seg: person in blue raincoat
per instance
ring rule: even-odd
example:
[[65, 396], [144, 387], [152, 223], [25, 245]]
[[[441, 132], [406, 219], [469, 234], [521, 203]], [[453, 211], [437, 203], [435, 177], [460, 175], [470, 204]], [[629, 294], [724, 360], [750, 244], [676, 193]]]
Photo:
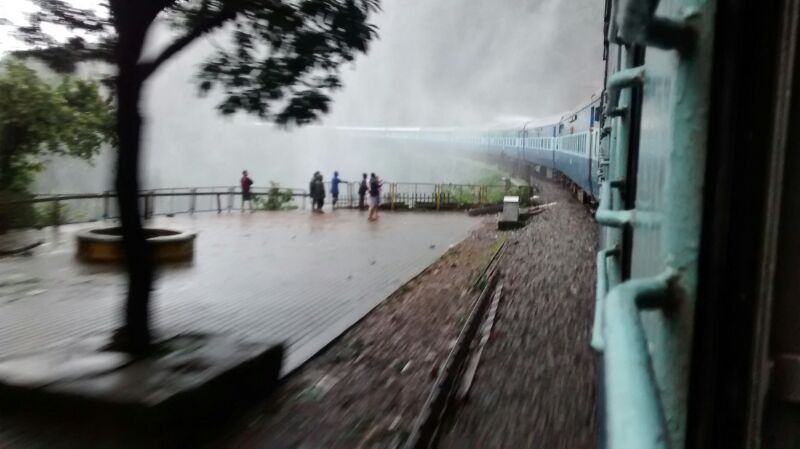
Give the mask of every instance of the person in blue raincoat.
[[330, 192], [332, 196], [332, 206], [335, 210], [338, 199], [339, 193], [339, 183], [346, 183], [346, 181], [341, 180], [339, 177], [338, 171], [335, 171], [331, 180], [331, 185]]

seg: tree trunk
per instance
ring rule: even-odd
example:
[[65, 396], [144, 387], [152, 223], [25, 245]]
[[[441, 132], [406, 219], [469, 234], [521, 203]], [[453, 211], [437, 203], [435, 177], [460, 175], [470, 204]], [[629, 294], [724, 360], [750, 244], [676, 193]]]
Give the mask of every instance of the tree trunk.
[[11, 168], [12, 158], [10, 152], [2, 148], [2, 145], [0, 145], [0, 191], [6, 191], [10, 189], [13, 180], [11, 176]]
[[[0, 201], [9, 200], [8, 193], [10, 182], [9, 178], [11, 161], [10, 150], [5, 143], [2, 134], [6, 133], [0, 133]], [[5, 234], [10, 226], [10, 219], [12, 212], [10, 207], [0, 207], [0, 235]]]
[[[13, 126], [7, 125], [0, 130], [0, 201], [7, 201], [16, 199], [12, 192], [12, 188], [14, 184], [13, 167], [14, 153], [18, 144], [18, 130]], [[13, 220], [20, 220], [20, 214], [23, 224], [32, 214], [33, 206], [21, 206], [11, 207], [7, 206], [5, 207], [0, 207], [0, 234], [5, 234], [12, 226]], [[19, 213], [21, 209], [26, 209], [22, 214]]]
[[116, 127], [119, 139], [117, 162], [116, 185], [121, 222], [124, 250], [128, 279], [128, 289], [125, 306], [125, 323], [118, 335], [122, 348], [132, 352], [144, 352], [151, 346], [151, 336], [149, 314], [149, 303], [154, 274], [152, 252], [146, 239], [141, 219], [138, 195], [139, 189], [140, 136], [142, 119], [139, 109], [139, 103], [142, 87], [141, 81], [137, 79], [136, 73], [123, 73], [121, 69], [117, 81], [118, 109]]
[[152, 342], [150, 324], [149, 305], [154, 273], [152, 250], [146, 240], [141, 218], [138, 195], [140, 189], [139, 184], [140, 154], [142, 119], [139, 107], [144, 80], [140, 73], [138, 63], [145, 37], [153, 17], [143, 17], [133, 2], [111, 1], [118, 35], [116, 52], [118, 72], [116, 81], [117, 97], [117, 115], [116, 128], [119, 143], [117, 157], [116, 187], [121, 223], [128, 287], [124, 311], [124, 325], [117, 331], [112, 347], [132, 353], [144, 353], [150, 350]]
[[0, 131], [0, 191], [7, 191], [12, 187], [14, 179], [13, 178], [12, 168], [14, 152], [19, 144], [18, 139], [19, 132], [15, 126], [7, 125]]
[[152, 252], [146, 239], [141, 219], [138, 195], [139, 189], [140, 136], [142, 120], [139, 109], [139, 102], [142, 86], [134, 75], [129, 77], [120, 73], [117, 85], [118, 93], [118, 104], [117, 129], [119, 140], [119, 146], [117, 160], [116, 186], [121, 222], [124, 250], [128, 279], [128, 289], [124, 313], [125, 323], [119, 335], [121, 343], [131, 352], [142, 352], [147, 350], [151, 343], [151, 336], [149, 314], [149, 303], [154, 274]]

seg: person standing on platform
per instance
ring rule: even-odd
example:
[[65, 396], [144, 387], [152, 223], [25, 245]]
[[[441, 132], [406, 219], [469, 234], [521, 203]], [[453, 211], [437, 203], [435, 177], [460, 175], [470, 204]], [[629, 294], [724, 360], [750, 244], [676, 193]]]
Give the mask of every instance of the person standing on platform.
[[315, 181], [316, 181], [316, 177], [319, 172], [315, 172], [312, 176], [309, 182], [309, 188], [308, 192], [311, 203], [312, 212], [316, 212], [316, 199], [317, 197]]
[[322, 213], [322, 209], [324, 204], [325, 194], [325, 189], [324, 185], [323, 178], [320, 172], [316, 172], [313, 177], [310, 184], [309, 191], [312, 201], [312, 212], [318, 213]]
[[375, 174], [376, 173], [371, 173], [369, 184], [369, 204], [370, 208], [369, 212], [368, 221], [375, 221], [379, 218], [378, 211], [380, 205], [380, 201], [381, 183], [379, 179]]
[[241, 212], [244, 212], [245, 201], [249, 206], [250, 211], [253, 212], [252, 197], [251, 188], [253, 181], [249, 176], [247, 170], [243, 170], [240, 182], [242, 194]]
[[369, 189], [368, 180], [368, 174], [364, 173], [358, 190], [359, 200], [359, 210], [363, 210], [365, 207], [365, 196]]
[[339, 183], [347, 183], [346, 181], [342, 181], [339, 177], [338, 171], [334, 171], [334, 173], [331, 182], [331, 187], [330, 192], [332, 196], [332, 208], [335, 209], [338, 200], [339, 192]]
[[312, 210], [312, 212], [314, 212], [316, 208], [316, 198], [315, 185], [316, 177], [319, 172], [315, 172], [312, 176], [309, 182], [309, 184], [308, 195], [311, 200]]

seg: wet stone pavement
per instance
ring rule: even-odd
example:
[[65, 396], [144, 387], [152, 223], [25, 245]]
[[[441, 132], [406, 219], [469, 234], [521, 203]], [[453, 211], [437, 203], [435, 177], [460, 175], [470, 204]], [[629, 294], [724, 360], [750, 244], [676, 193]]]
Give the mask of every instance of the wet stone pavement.
[[[156, 332], [169, 335], [182, 332], [220, 333], [253, 342], [286, 342], [287, 350], [283, 373], [293, 370], [353, 324], [399, 287], [439, 258], [449, 247], [463, 239], [478, 222], [461, 213], [384, 213], [378, 223], [367, 223], [366, 215], [349, 209], [313, 216], [306, 211], [208, 214], [158, 218], [151, 225], [198, 231], [195, 260], [190, 263], [165, 266], [159, 272], [153, 299], [153, 310]], [[81, 263], [75, 259], [74, 233], [82, 228], [103, 226], [102, 222], [42, 231], [48, 241], [28, 256], [0, 258], [0, 359], [36, 352], [71, 338], [106, 335], [116, 327], [126, 281], [118, 268]]]

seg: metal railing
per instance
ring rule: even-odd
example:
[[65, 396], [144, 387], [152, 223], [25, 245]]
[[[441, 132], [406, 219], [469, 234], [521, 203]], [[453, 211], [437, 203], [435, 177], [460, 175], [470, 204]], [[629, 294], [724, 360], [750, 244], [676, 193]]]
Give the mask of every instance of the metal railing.
[[[422, 210], [445, 210], [464, 209], [500, 203], [504, 195], [518, 195], [525, 200], [530, 197], [530, 190], [529, 186], [503, 185], [454, 184], [390, 182], [385, 182], [382, 187], [380, 199], [382, 208], [393, 210], [415, 209]], [[341, 207], [358, 207], [360, 199], [358, 193], [359, 183], [349, 183], [340, 187], [340, 195], [337, 205]], [[326, 202], [331, 198], [329, 193]]]
[[[50, 226], [113, 219], [120, 217], [115, 193], [111, 191], [94, 194], [77, 194], [0, 196], [0, 229]], [[456, 210], [500, 203], [504, 194], [520, 195], [524, 200], [530, 197], [529, 186], [384, 182], [381, 193], [381, 207], [390, 210]], [[166, 188], [147, 190], [139, 192], [140, 208], [143, 218], [158, 216], [215, 212], [219, 214], [243, 209], [241, 188], [228, 186], [186, 188]], [[281, 209], [306, 209], [309, 193], [304, 189], [272, 187], [252, 187], [255, 209], [267, 209], [270, 197], [281, 197], [271, 205], [279, 205]], [[358, 183], [342, 183], [336, 207], [345, 208], [355, 208], [359, 206]], [[326, 205], [331, 204], [330, 184], [326, 184]]]
[[[110, 191], [96, 194], [18, 195], [10, 197], [6, 194], [0, 201], [0, 228], [41, 227], [119, 218], [119, 213], [115, 193]], [[170, 215], [210, 212], [222, 213], [240, 209], [242, 205], [240, 188], [226, 187], [175, 188], [146, 190], [139, 193], [140, 207], [143, 218], [150, 218], [157, 215]], [[305, 208], [307, 193], [303, 189], [271, 188], [253, 188], [252, 192], [256, 198], [267, 198], [271, 195], [281, 195], [287, 200], [283, 202], [284, 208]]]

